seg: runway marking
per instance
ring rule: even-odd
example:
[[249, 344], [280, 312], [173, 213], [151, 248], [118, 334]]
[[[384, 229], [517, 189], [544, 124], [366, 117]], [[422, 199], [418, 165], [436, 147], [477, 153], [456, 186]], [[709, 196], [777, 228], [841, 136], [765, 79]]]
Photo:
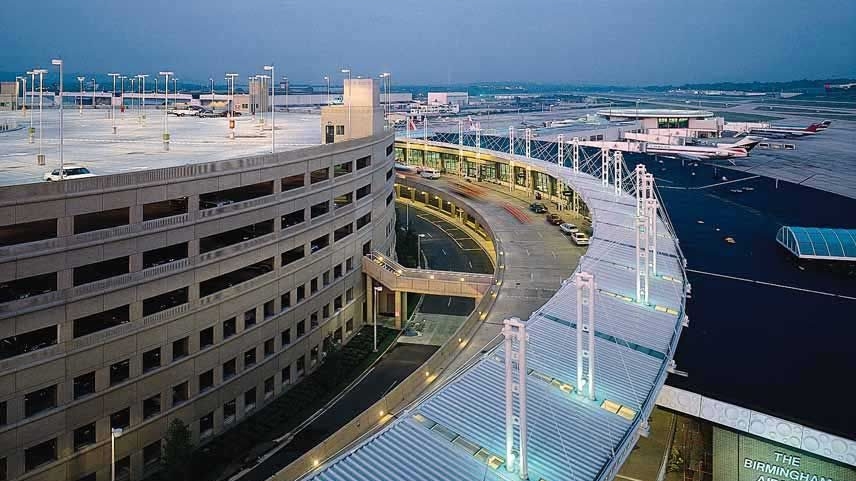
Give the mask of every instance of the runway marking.
[[697, 270], [691, 269], [685, 269], [689, 272], [740, 281], [750, 283], [763, 285], [804, 292], [851, 300], [856, 300], [856, 297], [809, 289], [755, 280], [733, 276]]

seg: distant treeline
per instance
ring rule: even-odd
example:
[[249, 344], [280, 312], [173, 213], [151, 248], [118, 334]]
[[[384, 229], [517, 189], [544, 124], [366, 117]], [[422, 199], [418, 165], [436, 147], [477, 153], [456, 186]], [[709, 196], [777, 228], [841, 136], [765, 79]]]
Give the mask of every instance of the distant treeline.
[[821, 89], [827, 84], [843, 84], [856, 82], [856, 80], [845, 78], [835, 78], [833, 79], [806, 79], [781, 82], [728, 82], [693, 84], [687, 84], [679, 86], [661, 86], [651, 87], [648, 89], [668, 90], [673, 89], [696, 90], [748, 91], [755, 92], [803, 91], [817, 89]]

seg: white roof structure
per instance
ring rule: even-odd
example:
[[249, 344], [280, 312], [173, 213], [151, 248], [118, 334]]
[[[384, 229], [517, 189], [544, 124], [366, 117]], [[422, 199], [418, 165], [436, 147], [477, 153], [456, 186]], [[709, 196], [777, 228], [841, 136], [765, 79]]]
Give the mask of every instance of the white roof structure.
[[[566, 281], [548, 302], [528, 318], [526, 330], [529, 334], [526, 362], [529, 369], [526, 383], [529, 479], [551, 481], [611, 480], [634, 446], [662, 387], [682, 329], [687, 284], [680, 249], [662, 217], [658, 219], [658, 273], [650, 279], [649, 305], [635, 302], [636, 282], [636, 199], [629, 193], [614, 194], [613, 186], [603, 187], [600, 179], [540, 160], [513, 155], [514, 164], [553, 175], [580, 194], [592, 213], [594, 235], [588, 250], [581, 260], [580, 270], [593, 274], [597, 287], [594, 304], [596, 401], [591, 401], [575, 392], [576, 370], [577, 286]], [[505, 415], [504, 346], [500, 344], [416, 403], [380, 431], [308, 474], [305, 479], [324, 481], [363, 481], [518, 480], [518, 474], [505, 471]], [[481, 149], [493, 157], [511, 160], [512, 155]], [[458, 145], [428, 142], [433, 145], [458, 149]], [[515, 401], [514, 412], [518, 415], [519, 403]]]
[[856, 229], [840, 229], [811, 227], [783, 226], [778, 231], [776, 237], [777, 242], [799, 258], [806, 259], [839, 260], [851, 261], [856, 260]]

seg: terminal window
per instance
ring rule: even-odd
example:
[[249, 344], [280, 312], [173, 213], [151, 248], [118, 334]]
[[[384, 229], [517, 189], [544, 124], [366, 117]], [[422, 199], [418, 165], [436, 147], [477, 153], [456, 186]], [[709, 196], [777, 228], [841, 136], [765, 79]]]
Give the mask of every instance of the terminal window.
[[73, 396], [75, 400], [79, 399], [88, 395], [95, 393], [95, 371], [91, 371], [91, 372], [78, 376], [73, 379]]
[[57, 456], [57, 442], [55, 438], [26, 449], [25, 452], [25, 469], [28, 471], [32, 470], [42, 465], [56, 460]]
[[31, 392], [24, 396], [25, 417], [30, 417], [42, 412], [56, 407], [57, 400], [56, 397], [56, 384], [48, 387]]
[[143, 401], [143, 418], [147, 419], [156, 415], [160, 413], [161, 409], [161, 403], [160, 394], [157, 394], [148, 398]]
[[110, 423], [111, 429], [123, 429], [127, 428], [130, 424], [130, 408], [125, 408], [111, 414], [110, 419]]

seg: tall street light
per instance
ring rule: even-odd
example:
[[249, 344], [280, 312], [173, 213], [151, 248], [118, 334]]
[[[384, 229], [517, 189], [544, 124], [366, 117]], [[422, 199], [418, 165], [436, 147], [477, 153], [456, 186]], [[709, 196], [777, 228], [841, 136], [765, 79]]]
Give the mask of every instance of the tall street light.
[[31, 86], [30, 107], [30, 115], [28, 133], [28, 141], [30, 144], [34, 143], [35, 130], [33, 117], [34, 115], [35, 89], [35, 76], [36, 74], [34, 70], [28, 71], [25, 73], [31, 76], [31, 80], [30, 84]]
[[331, 101], [330, 96], [330, 80], [329, 76], [324, 76], [324, 79], [326, 83], [326, 97], [327, 105], [330, 105]]
[[258, 100], [254, 97], [254, 93], [255, 85], [254, 87], [255, 80], [255, 76], [248, 76], [249, 101], [250, 107], [250, 112], [254, 120], [256, 113], [256, 109], [255, 102]]
[[137, 77], [140, 81], [140, 91], [141, 95], [140, 112], [141, 122], [144, 122], [146, 117], [145, 114], [145, 95], [146, 89], [145, 91], [146, 78], [150, 75], [146, 74], [138, 74]]
[[83, 97], [84, 93], [83, 86], [83, 82], [86, 78], [82, 76], [78, 76], [77, 79], [79, 82], [80, 89], [79, 108], [79, 115], [82, 116], [83, 106]]
[[124, 113], [125, 101], [124, 97], [125, 89], [125, 81], [128, 77], [123, 75], [119, 77], [121, 81], [120, 95], [121, 103], [120, 109], [120, 113]]
[[285, 111], [288, 112], [288, 77], [282, 77], [283, 80], [285, 80]]
[[45, 157], [42, 150], [43, 141], [43, 118], [42, 114], [43, 108], [43, 77], [48, 71], [45, 69], [36, 69], [32, 72], [39, 75], [39, 148], [37, 158], [38, 165], [45, 165]]
[[373, 291], [374, 298], [374, 302], [373, 307], [374, 307], [373, 314], [373, 352], [377, 352], [377, 324], [378, 302], [378, 293], [383, 290], [383, 286], [374, 286]]
[[[351, 138], [351, 133], [352, 129], [351, 122], [351, 101], [350, 97], [351, 81], [351, 69], [341, 69], [341, 73], [348, 75], [348, 87], [349, 91], [348, 100], [348, 117], [347, 134], [346, 138]], [[343, 98], [344, 96], [344, 87], [343, 89]]]
[[263, 66], [264, 71], [270, 71], [271, 94], [271, 99], [270, 103], [271, 113], [272, 126], [271, 131], [271, 152], [275, 154], [275, 87], [274, 89], [275, 81], [275, 68], [273, 64]]
[[389, 85], [390, 81], [391, 74], [388, 72], [383, 72], [379, 77], [383, 79], [384, 85], [383, 83], [386, 93], [386, 104], [384, 110], [387, 124], [387, 128], [389, 127], [390, 103]]
[[60, 180], [64, 180], [64, 159], [63, 138], [64, 140], [63, 131], [63, 111], [64, 113], [63, 104], [63, 95], [64, 91], [63, 86], [63, 59], [52, 59], [52, 64], [59, 67], [59, 91], [60, 113], [59, 133], [60, 141], [59, 147], [60, 161]]
[[27, 82], [26, 76], [15, 77], [22, 83], [22, 104], [21, 109], [23, 114], [25, 115], [27, 110], [26, 106]]
[[227, 81], [227, 88], [229, 96], [229, 117], [228, 121], [229, 131], [229, 136], [231, 140], [235, 138], [234, 104], [235, 79], [240, 75], [236, 73], [227, 73], [225, 77]]
[[92, 108], [95, 109], [97, 108], [96, 101], [96, 90], [97, 86], [96, 79], [94, 76], [92, 79], [93, 91], [92, 104]]
[[175, 74], [171, 71], [161, 71], [158, 75], [163, 75], [165, 78], [164, 112], [163, 123], [163, 132], [162, 137], [164, 145], [164, 150], [168, 150], [169, 146], [169, 142], [170, 136], [168, 132], [168, 91], [169, 77]]
[[427, 236], [423, 233], [419, 233], [417, 237], [417, 269], [421, 269], [421, 256], [422, 258], [421, 249], [421, 240]]
[[122, 435], [124, 429], [120, 428], [112, 428], [111, 431], [111, 481], [115, 481], [116, 477], [115, 467], [116, 463], [115, 454], [115, 440]]
[[113, 90], [110, 103], [111, 107], [111, 112], [112, 128], [113, 134], [117, 134], [117, 128], [115, 122], [115, 105], [116, 83], [116, 79], [122, 75], [118, 73], [108, 73], [108, 77], [109, 76], [113, 78]]
[[[131, 87], [129, 92], [132, 93], [132, 94], [136, 92], [136, 76], [131, 76], [130, 79]], [[132, 98], [131, 100], [131, 104], [132, 110], [135, 105], [135, 103]], [[138, 101], [136, 103], [138, 108]]]
[[209, 81], [211, 85], [211, 100], [209, 106], [213, 111], [214, 97], [214, 79], [209, 77]]

